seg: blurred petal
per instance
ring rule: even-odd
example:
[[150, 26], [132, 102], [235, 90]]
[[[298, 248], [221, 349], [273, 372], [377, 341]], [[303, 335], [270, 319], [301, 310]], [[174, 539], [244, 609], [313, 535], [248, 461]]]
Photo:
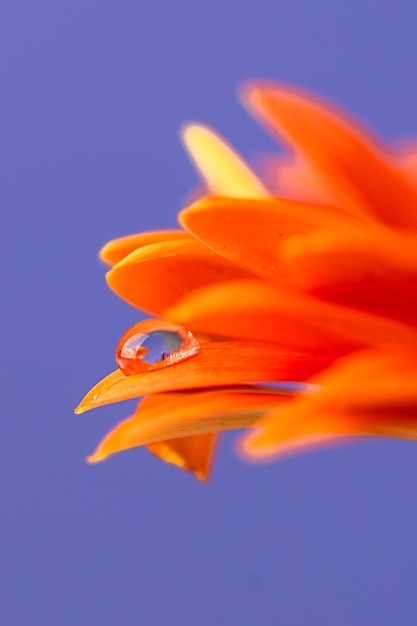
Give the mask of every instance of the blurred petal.
[[397, 345], [402, 342], [417, 341], [417, 336], [411, 328], [378, 315], [370, 314], [311, 297], [307, 294], [288, 290], [262, 281], [249, 279], [206, 286], [192, 292], [163, 314], [165, 318], [184, 325], [194, 332], [235, 338], [274, 342], [287, 349], [319, 351], [324, 355], [339, 355], [359, 347]]
[[357, 224], [357, 220], [335, 209], [296, 202], [284, 199], [259, 200], [214, 198], [208, 198], [198, 202], [180, 213], [179, 220], [182, 226], [220, 255], [261, 276], [280, 283], [289, 281], [288, 271], [281, 259], [281, 247], [286, 238], [292, 235], [301, 233], [305, 234], [324, 229], [324, 224], [329, 228], [346, 230]]
[[[93, 455], [89, 457], [89, 462], [97, 462], [114, 453], [133, 447], [152, 444], [176, 438], [187, 438], [182, 450], [179, 443], [172, 451], [171, 459], [177, 454], [190, 455], [188, 461], [200, 459], [200, 469], [207, 465], [208, 448], [205, 441], [194, 437], [225, 430], [238, 429], [249, 426], [274, 405], [287, 401], [289, 395], [262, 391], [248, 388], [211, 391], [182, 392], [155, 394], [144, 399], [139, 405], [135, 414], [117, 425], [102, 441]], [[203, 452], [203, 460], [199, 455]]]
[[166, 440], [152, 443], [147, 446], [149, 451], [162, 460], [177, 466], [191, 472], [202, 481], [206, 481], [210, 477], [217, 437], [216, 433], [201, 434]]
[[417, 356], [409, 352], [394, 354], [375, 352], [354, 354], [341, 361], [328, 371], [322, 373], [311, 381], [320, 386], [315, 393], [301, 395], [278, 410], [274, 410], [256, 424], [262, 428], [247, 437], [243, 444], [243, 452], [254, 458], [275, 458], [304, 442], [314, 443], [330, 436], [384, 435], [398, 437], [417, 438], [417, 393], [416, 376]]
[[410, 185], [412, 185], [417, 193], [417, 142], [415, 139], [402, 142], [396, 146], [396, 153], [393, 165], [397, 168], [401, 175], [405, 177]]
[[[204, 481], [209, 474], [218, 431], [256, 426], [257, 430], [243, 442], [243, 454], [254, 459], [267, 459], [356, 437], [374, 434], [417, 439], [417, 188], [415, 144], [389, 152], [368, 131], [335, 107], [294, 89], [272, 84], [246, 85], [243, 96], [252, 112], [295, 151], [290, 157], [270, 159], [267, 188], [232, 148], [210, 128], [192, 123], [183, 129], [183, 140], [210, 193], [223, 196], [204, 198], [179, 214], [183, 229], [148, 233], [117, 239], [103, 248], [100, 258], [114, 267], [107, 275], [109, 286], [128, 303], [162, 318], [151, 322], [151, 332], [138, 337], [136, 327], [121, 338], [123, 347], [133, 331], [133, 351], [125, 358], [118, 348], [118, 362], [123, 367], [106, 377], [88, 393], [76, 411], [80, 413], [105, 404], [149, 394], [134, 415], [110, 432], [89, 460], [94, 463], [119, 450], [144, 445], [160, 458], [190, 471]], [[161, 337], [161, 325], [182, 324], [199, 339], [199, 353], [170, 366], [166, 357], [190, 356], [187, 352], [170, 352], [170, 342], [156, 353], [157, 367], [135, 375], [130, 360], [147, 354], [145, 342]]]
[[188, 124], [183, 129], [181, 134], [184, 143], [194, 164], [207, 184], [209, 192], [213, 195], [218, 195], [236, 197], [253, 197], [269, 195], [265, 187], [241, 158], [220, 136], [208, 127], [197, 124]]
[[318, 295], [349, 306], [377, 312], [400, 319], [415, 326], [417, 325], [417, 237], [391, 232], [382, 237], [377, 237], [365, 230], [355, 232], [326, 232], [316, 233], [308, 237], [295, 237], [286, 244], [284, 254], [298, 283], [304, 288]]
[[119, 369], [110, 374], [97, 384], [85, 397], [77, 408], [75, 413], [81, 413], [99, 406], [148, 394], [176, 390], [230, 386], [254, 382], [273, 381], [302, 381], [326, 367], [330, 360], [319, 353], [308, 353], [282, 349], [279, 344], [245, 341], [222, 341], [202, 344], [200, 353], [180, 363], [163, 367], [139, 375], [125, 376]]
[[190, 234], [180, 230], [167, 230], [163, 231], [156, 231], [152, 232], [135, 234], [113, 240], [107, 243], [101, 250], [98, 257], [105, 263], [112, 266], [118, 263], [131, 253], [140, 248], [155, 243], [186, 239], [191, 240]]
[[261, 159], [262, 170], [268, 187], [274, 196], [284, 197], [299, 201], [323, 205], [334, 206], [338, 206], [339, 202], [338, 195], [336, 194], [332, 185], [327, 183], [307, 161], [299, 157], [291, 160], [277, 157], [275, 156], [266, 156]]
[[281, 410], [278, 408], [273, 410], [256, 424], [257, 428], [252, 432], [243, 436], [238, 443], [238, 449], [243, 458], [254, 461], [267, 461], [324, 448], [349, 442], [355, 437], [365, 434], [358, 429], [357, 420], [335, 412], [330, 415], [324, 414], [313, 414], [309, 416], [302, 414], [298, 417], [294, 412]]
[[248, 272], [215, 254], [205, 246], [193, 239], [183, 239], [179, 240], [155, 243], [136, 250], [130, 254], [108, 272], [107, 277], [108, 284], [116, 294], [129, 303], [154, 315], [160, 315], [165, 309], [174, 304], [187, 293], [195, 288], [215, 282], [241, 278], [249, 276]]
[[334, 191], [340, 199], [338, 205], [347, 208], [353, 213], [359, 215], [367, 214], [384, 221], [388, 224], [415, 228], [417, 224], [416, 195], [414, 187], [393, 168], [390, 156], [377, 142], [368, 130], [364, 130], [361, 125], [347, 114], [307, 93], [271, 83], [267, 84], [247, 84], [243, 91], [243, 100], [253, 114], [263, 122], [275, 134], [282, 137], [312, 164], [317, 172]]

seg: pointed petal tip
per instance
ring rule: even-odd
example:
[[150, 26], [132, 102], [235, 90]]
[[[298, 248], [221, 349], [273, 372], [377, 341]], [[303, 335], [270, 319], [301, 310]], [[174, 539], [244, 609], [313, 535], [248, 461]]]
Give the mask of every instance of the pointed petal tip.
[[210, 480], [212, 476], [212, 472], [211, 467], [207, 468], [200, 468], [188, 467], [185, 465], [181, 468], [200, 482], [200, 483], [207, 484]]
[[[194, 435], [187, 437], [176, 439], [161, 440], [147, 445], [148, 450], [158, 458], [183, 470], [193, 476], [201, 482], [206, 482], [210, 479], [213, 459], [213, 450], [215, 439], [214, 433], [207, 433], [203, 435]], [[207, 442], [208, 438], [210, 442], [208, 446], [201, 447], [198, 442]], [[193, 442], [198, 444], [193, 450]]]
[[111, 254], [111, 250], [112, 246], [111, 246], [110, 242], [108, 242], [99, 250], [98, 255], [98, 259], [104, 264], [108, 266], [112, 266]]
[[240, 84], [238, 91], [238, 96], [240, 101], [245, 107], [250, 108], [255, 105], [261, 100], [267, 91], [274, 91], [276, 95], [280, 91], [299, 91], [289, 85], [268, 79], [249, 79]]
[[94, 453], [86, 457], [85, 460], [88, 464], [93, 465], [103, 461], [106, 459], [106, 455], [101, 455], [97, 452], [94, 452]]
[[180, 127], [179, 132], [180, 137], [184, 145], [188, 149], [190, 143], [192, 143], [194, 139], [204, 136], [215, 134], [215, 131], [205, 124], [197, 122], [190, 121], [185, 123]]
[[315, 100], [319, 98], [314, 92], [306, 88], [282, 81], [271, 79], [250, 79], [242, 82], [237, 93], [243, 103], [254, 102], [272, 94], [276, 97], [281, 96], [297, 96], [309, 99], [312, 98]]
[[88, 411], [89, 409], [88, 405], [84, 405], [84, 403], [85, 397], [80, 403], [74, 410], [74, 413], [75, 415], [79, 415], [83, 413]]
[[79, 404], [74, 410], [74, 412], [77, 416], [100, 406], [101, 404], [99, 397], [101, 393], [111, 387], [115, 380], [123, 379], [124, 377], [119, 370], [115, 370], [110, 374], [104, 377], [89, 390], [82, 399]]
[[189, 123], [182, 128], [181, 133], [182, 140], [188, 153], [211, 193], [231, 197], [261, 197], [269, 194], [265, 187], [252, 170], [228, 142], [218, 133], [208, 126], [196, 123]]
[[240, 101], [245, 105], [249, 103], [254, 94], [256, 95], [256, 93], [259, 87], [259, 82], [254, 80], [245, 80], [239, 85], [238, 92], [238, 96]]
[[210, 477], [208, 474], [204, 474], [200, 472], [192, 472], [195, 477], [199, 482], [203, 484], [207, 484], [209, 481]]
[[199, 171], [205, 179], [210, 178], [211, 171], [214, 167], [210, 165], [210, 158], [213, 151], [218, 152], [221, 146], [225, 145], [224, 141], [217, 132], [208, 125], [196, 122], [188, 122], [180, 127], [180, 138], [187, 152]]
[[[174, 463], [202, 483], [208, 483], [211, 476], [211, 470], [207, 468], [192, 468], [181, 462]], [[85, 458], [86, 463], [90, 465], [95, 465], [104, 462], [112, 453], [105, 454], [101, 451], [99, 446], [93, 453]]]

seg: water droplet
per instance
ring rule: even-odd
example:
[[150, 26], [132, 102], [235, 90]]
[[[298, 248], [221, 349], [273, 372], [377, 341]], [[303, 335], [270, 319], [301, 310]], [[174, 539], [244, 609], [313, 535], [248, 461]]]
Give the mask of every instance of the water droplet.
[[133, 375], [174, 364], [189, 358], [198, 352], [201, 347], [190, 331], [183, 327], [163, 320], [151, 319], [139, 323], [131, 327], [122, 337], [119, 342], [116, 353], [116, 361], [121, 371], [126, 375]]

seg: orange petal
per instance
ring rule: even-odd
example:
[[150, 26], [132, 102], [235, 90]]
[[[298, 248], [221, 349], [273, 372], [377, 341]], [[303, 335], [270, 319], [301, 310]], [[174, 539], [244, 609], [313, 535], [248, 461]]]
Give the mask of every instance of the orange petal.
[[180, 213], [179, 218], [181, 225], [219, 254], [263, 277], [279, 282], [289, 281], [287, 269], [281, 260], [281, 246], [288, 236], [301, 233], [305, 234], [320, 230], [326, 225], [330, 228], [345, 230], [351, 228], [357, 221], [335, 209], [301, 203], [284, 199], [253, 200], [243, 199], [205, 198]]
[[243, 91], [243, 100], [256, 117], [274, 133], [283, 138], [314, 166], [316, 171], [339, 197], [339, 205], [358, 215], [367, 214], [395, 226], [417, 227], [416, 190], [394, 167], [391, 158], [372, 136], [347, 114], [309, 94], [283, 86], [270, 84], [248, 84]]
[[153, 393], [186, 389], [230, 386], [254, 382], [273, 381], [302, 381], [325, 367], [329, 360], [318, 353], [311, 354], [282, 349], [280, 345], [246, 341], [223, 341], [202, 344], [200, 353], [180, 363], [160, 368], [139, 375], [125, 376], [119, 369], [110, 374], [97, 384], [85, 397], [77, 408], [75, 413], [81, 413], [96, 407]]
[[107, 280], [109, 285], [117, 295], [129, 303], [154, 315], [159, 315], [167, 308], [171, 306], [188, 292], [198, 287], [215, 282], [219, 282], [248, 276], [247, 272], [215, 254], [199, 242], [192, 239], [183, 239], [179, 240], [155, 243], [136, 250], [130, 254], [107, 273]]
[[208, 127], [197, 124], [187, 124], [182, 131], [182, 139], [193, 161], [206, 183], [210, 194], [234, 197], [253, 197], [269, 195], [265, 187], [241, 158], [220, 136]]
[[287, 349], [303, 350], [307, 352], [320, 351], [322, 355], [339, 355], [360, 347], [371, 345], [384, 346], [410, 342], [417, 339], [412, 329], [381, 316], [366, 313], [311, 297], [302, 293], [292, 291], [258, 280], [251, 279], [212, 285], [193, 291], [172, 308], [164, 311], [164, 318], [183, 325], [195, 333], [277, 343]]
[[298, 283], [304, 288], [316, 294], [334, 301], [366, 310], [373, 311], [402, 320], [413, 325], [417, 325], [417, 237], [393, 232], [377, 237], [365, 230], [355, 232], [326, 232], [316, 233], [308, 237], [295, 237], [285, 245], [284, 254]]
[[101, 461], [109, 455], [130, 448], [175, 439], [180, 442], [181, 438], [187, 438], [181, 450], [179, 442], [170, 459], [174, 459], [174, 454], [184, 454], [187, 462], [196, 461], [200, 468], [207, 467], [208, 450], [207, 441], [196, 438], [211, 433], [247, 427], [274, 405], [288, 401], [288, 394], [281, 394], [274, 392], [267, 392], [248, 387], [244, 388], [190, 392], [177, 392], [151, 395], [144, 399], [139, 405], [135, 414], [117, 425], [104, 439], [88, 461], [93, 462]]
[[[260, 439], [264, 431], [260, 428], [241, 438], [237, 443], [237, 452], [242, 459], [248, 462], [267, 462], [305, 453], [320, 451], [328, 448], [347, 444], [358, 441], [363, 435], [358, 433], [351, 435], [356, 430], [351, 421], [344, 416], [333, 415], [331, 418], [327, 416], [320, 419], [312, 419], [300, 426], [296, 424], [289, 424], [285, 421], [279, 434], [274, 436], [268, 429], [268, 439]], [[276, 413], [271, 413], [271, 420]]]
[[341, 361], [331, 369], [317, 376], [314, 381], [319, 387], [315, 393], [301, 395], [280, 409], [274, 410], [257, 424], [262, 428], [250, 435], [243, 444], [244, 453], [254, 458], [275, 458], [301, 443], [334, 436], [381, 435], [410, 438], [417, 438], [417, 382], [416, 371], [417, 359], [414, 353], [387, 354], [378, 352], [356, 354]]
[[278, 157], [274, 156], [266, 156], [261, 159], [261, 169], [268, 187], [274, 196], [284, 197], [304, 202], [330, 206], [343, 206], [343, 202], [341, 202], [338, 193], [335, 193], [334, 187], [326, 182], [320, 174], [306, 160], [299, 157], [291, 160]]
[[118, 263], [132, 252], [142, 247], [155, 243], [185, 239], [190, 240], [191, 238], [189, 234], [180, 230], [166, 230], [162, 231], [156, 231], [152, 232], [135, 234], [115, 239], [107, 243], [101, 250], [99, 254], [100, 260], [109, 265], [112, 266]]
[[340, 414], [302, 416], [299, 420], [295, 414], [278, 410], [273, 410], [255, 425], [260, 427], [245, 436], [238, 442], [238, 451], [245, 460], [252, 461], [267, 461], [316, 450], [349, 442], [355, 437], [363, 436], [364, 434], [358, 427], [356, 420]]
[[148, 445], [148, 450], [160, 459], [191, 472], [202, 481], [207, 481], [211, 473], [214, 451], [216, 444], [217, 436], [213, 433], [206, 433], [191, 436], [157, 442]]
[[402, 143], [396, 146], [396, 153], [394, 157], [394, 164], [395, 166], [402, 176], [406, 177], [409, 183], [417, 190], [417, 143], [415, 139], [413, 139]]

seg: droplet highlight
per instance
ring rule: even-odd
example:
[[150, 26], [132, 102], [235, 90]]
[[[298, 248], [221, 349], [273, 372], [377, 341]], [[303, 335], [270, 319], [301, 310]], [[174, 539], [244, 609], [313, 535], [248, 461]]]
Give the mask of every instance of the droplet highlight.
[[163, 320], [152, 319], [140, 322], [129, 329], [120, 339], [116, 352], [116, 359], [119, 369], [126, 375], [133, 375], [175, 364], [189, 358], [198, 353], [200, 345], [190, 331], [183, 327]]

